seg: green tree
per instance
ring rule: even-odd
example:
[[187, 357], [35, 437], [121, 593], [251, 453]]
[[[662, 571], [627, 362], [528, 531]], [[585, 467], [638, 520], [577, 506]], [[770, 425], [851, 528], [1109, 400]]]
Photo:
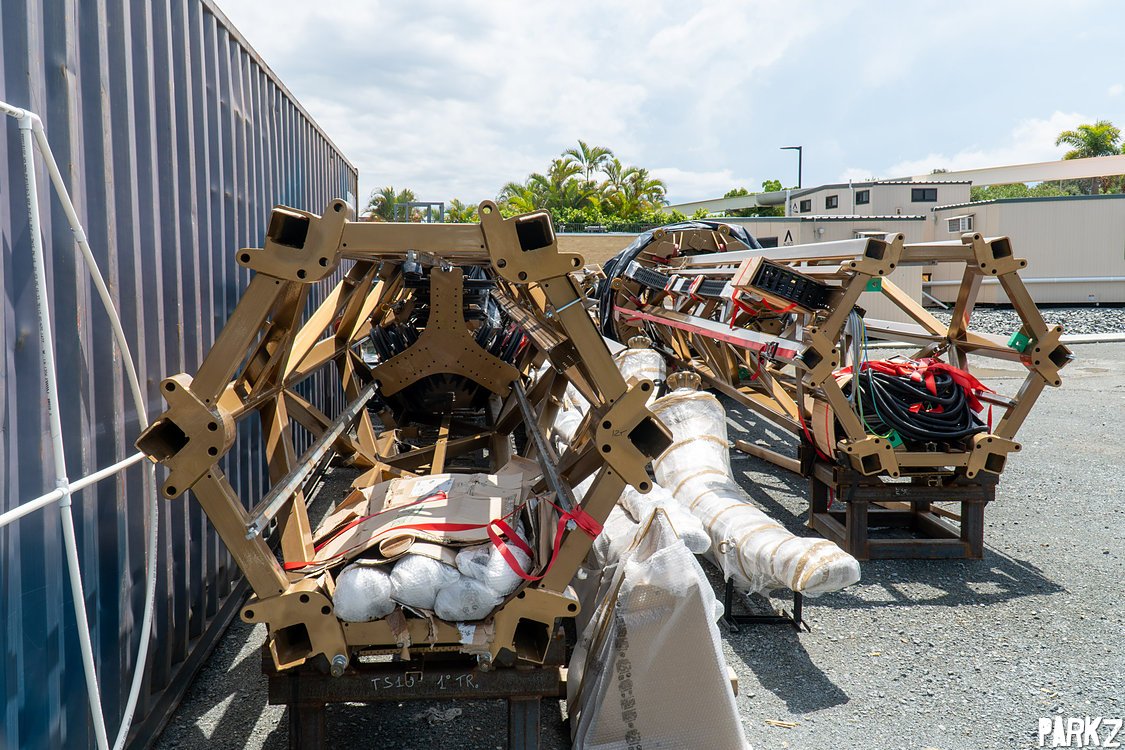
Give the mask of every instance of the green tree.
[[[725, 215], [729, 217], [753, 217], [784, 216], [784, 204], [776, 206], [758, 206], [742, 209], [734, 209], [726, 211]], [[776, 192], [782, 190], [782, 183], [778, 180], [765, 180], [762, 184], [762, 192]], [[726, 192], [723, 197], [728, 198], [753, 195], [744, 187], [739, 187]]]
[[543, 207], [540, 197], [532, 187], [530, 181], [526, 183], [513, 182], [508, 183], [502, 188], [498, 197], [498, 201], [502, 210], [502, 214], [507, 215], [525, 213], [537, 210]]
[[563, 153], [564, 158], [569, 159], [579, 166], [585, 177], [585, 182], [592, 182], [593, 174], [602, 168], [613, 157], [613, 153], [609, 148], [598, 146], [590, 146], [584, 141], [579, 139], [577, 148], [566, 149]]
[[1067, 160], [1112, 155], [1120, 153], [1119, 144], [1122, 132], [1108, 120], [1100, 120], [1092, 125], [1088, 124], [1080, 124], [1076, 130], [1066, 130], [1061, 132], [1056, 140], [1056, 146], [1065, 144], [1074, 147], [1062, 157]]
[[451, 199], [447, 208], [445, 218], [446, 222], [451, 223], [479, 223], [479, 217], [477, 214], [477, 205], [471, 204], [466, 205], [458, 199]]
[[[1121, 153], [1120, 143], [1121, 131], [1108, 120], [1100, 120], [1092, 124], [1081, 124], [1074, 130], [1063, 130], [1056, 139], [1056, 145], [1067, 145], [1073, 148], [1062, 157], [1065, 160], [1113, 155]], [[1094, 194], [1101, 192], [1110, 184], [1109, 178], [1095, 178], [1089, 181]]]
[[402, 208], [397, 211], [398, 215], [396, 220], [396, 206], [415, 201], [416, 197], [413, 191], [407, 188], [397, 192], [393, 186], [387, 186], [372, 192], [367, 208], [374, 220], [379, 221], [413, 220], [413, 212], [406, 214]]
[[1023, 183], [972, 187], [970, 197], [971, 201], [979, 201], [1031, 197], [1048, 197], [1080, 194], [1081, 189], [1076, 180], [1061, 182], [1044, 182], [1031, 187]]
[[644, 168], [623, 165], [608, 148], [590, 145], [580, 139], [578, 148], [568, 149], [550, 163], [546, 172], [531, 173], [524, 182], [510, 182], [501, 189], [498, 198], [502, 213], [507, 216], [539, 209], [549, 210], [557, 225], [573, 228], [595, 225], [623, 231], [634, 226], [661, 222], [672, 215], [662, 211], [667, 202], [667, 185]]

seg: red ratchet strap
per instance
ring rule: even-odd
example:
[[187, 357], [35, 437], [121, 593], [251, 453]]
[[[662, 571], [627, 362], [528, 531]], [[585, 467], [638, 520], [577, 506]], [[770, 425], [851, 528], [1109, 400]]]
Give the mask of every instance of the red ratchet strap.
[[[568, 521], [574, 521], [577, 527], [593, 539], [601, 533], [603, 526], [579, 506], [567, 513], [552, 502], [551, 504], [560, 514], [556, 532], [554, 545], [550, 560], [541, 575], [533, 576], [524, 572], [509, 548], [503, 537], [507, 537], [510, 542], [527, 554], [529, 558], [533, 556], [532, 550], [503, 519], [493, 520], [488, 526], [489, 538], [513, 571], [523, 579], [530, 582], [541, 580], [548, 574], [558, 556]], [[495, 529], [501, 529], [498, 534]]]
[[799, 421], [805, 436], [820, 458], [826, 461], [832, 462], [834, 460], [823, 453], [810, 433], [805, 423], [800, 409], [798, 409], [797, 414]]
[[763, 306], [770, 310], [781, 314], [789, 312], [796, 308], [797, 306], [795, 302], [789, 304], [782, 307], [778, 307], [771, 304], [766, 299], [762, 298], [760, 301]]
[[[734, 290], [731, 297], [731, 301], [735, 309], [732, 309], [731, 317], [729, 323], [730, 327], [734, 328], [734, 320], [738, 310], [754, 315], [760, 314], [760, 310], [757, 309], [750, 304], [739, 299], [742, 290]], [[763, 298], [753, 303], [763, 306], [768, 310], [782, 314], [786, 313], [797, 307], [795, 302], [783, 307], [777, 307], [771, 304]]]

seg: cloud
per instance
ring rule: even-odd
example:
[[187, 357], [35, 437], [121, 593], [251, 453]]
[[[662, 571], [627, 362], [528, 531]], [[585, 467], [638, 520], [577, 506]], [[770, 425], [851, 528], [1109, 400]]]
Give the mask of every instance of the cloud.
[[651, 175], [662, 180], [669, 186], [675, 186], [675, 203], [714, 198], [738, 186], [754, 189], [758, 183], [746, 177], [735, 176], [730, 169], [711, 171], [692, 171], [674, 167], [658, 167], [650, 170]]
[[[495, 196], [504, 184], [540, 170], [579, 139], [612, 148], [623, 162], [644, 167], [667, 181], [672, 202], [719, 195], [735, 186], [756, 187], [764, 177], [795, 174], [792, 154], [776, 147], [803, 143], [805, 182], [929, 172], [934, 169], [1057, 158], [1053, 137], [1084, 118], [1061, 113], [1080, 110], [1122, 120], [1125, 85], [1079, 80], [1058, 59], [1083, 59], [1091, 68], [1112, 69], [1118, 23], [1090, 25], [1082, 13], [1061, 14], [1050, 2], [949, 0], [936, 15], [930, 4], [807, 0], [779, 3], [719, 0], [690, 4], [661, 0], [594, 0], [553, 3], [357, 0], [214, 0], [360, 171], [360, 197], [383, 185], [412, 188], [420, 199], [477, 201]], [[982, 48], [998, 59], [1021, 59], [1020, 66], [989, 67], [985, 85], [963, 85], [980, 77]], [[1034, 108], [1045, 92], [1055, 92], [1053, 116]], [[1051, 49], [1051, 55], [1024, 55], [1027, 49]]]
[[730, 189], [734, 175], [723, 171], [730, 107], [724, 104], [746, 94], [755, 75], [781, 67], [786, 54], [815, 29], [829, 23], [834, 13], [794, 12], [771, 4], [747, 6], [737, 0], [723, 0], [692, 9], [668, 0], [639, 6], [626, 0], [591, 3], [491, 3], [471, 4], [364, 2], [309, 3], [304, 0], [218, 0], [226, 13], [361, 172], [361, 199], [379, 186], [411, 187], [420, 199], [476, 201], [495, 196], [504, 183], [547, 168], [550, 160], [580, 139], [613, 148], [623, 161], [641, 166], [664, 165], [673, 198], [695, 195], [702, 189]]
[[841, 180], [859, 180], [870, 178], [874, 173], [883, 178], [907, 177], [927, 174], [938, 168], [955, 171], [997, 166], [1058, 160], [1067, 148], [1055, 145], [1055, 140], [1061, 131], [1071, 129], [1083, 122], [1090, 122], [1091, 118], [1083, 114], [1056, 112], [1045, 118], [1031, 118], [1019, 122], [1001, 142], [993, 146], [967, 148], [952, 154], [933, 152], [923, 157], [903, 160], [879, 170], [853, 166], [841, 172]]

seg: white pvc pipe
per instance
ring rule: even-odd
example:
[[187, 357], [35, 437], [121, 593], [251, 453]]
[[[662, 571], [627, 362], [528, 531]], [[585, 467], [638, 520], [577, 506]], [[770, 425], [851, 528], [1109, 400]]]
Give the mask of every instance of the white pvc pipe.
[[130, 349], [112, 298], [88, 242], [75, 208], [66, 189], [62, 176], [46, 138], [42, 124], [38, 117], [32, 116], [32, 127], [48, 172], [92, 281], [100, 297], [110, 322], [114, 337], [121, 352], [123, 365], [129, 382], [139, 422], [143, 429], [148, 423], [145, 401]]
[[[108, 466], [69, 484], [68, 489], [71, 495], [104, 479], [114, 475], [135, 464], [145, 458], [145, 454], [137, 452], [127, 458]], [[30, 501], [22, 503], [15, 508], [0, 515], [0, 528], [5, 526], [37, 510], [44, 508], [60, 499], [65, 492], [61, 489], [56, 489]]]
[[39, 322], [41, 363], [43, 370], [49, 434], [52, 447], [56, 487], [63, 492], [58, 501], [64, 545], [77, 625], [77, 632], [97, 746], [102, 750], [108, 750], [109, 746], [101, 703], [85, 605], [84, 590], [81, 577], [66, 468], [61, 423], [57, 400], [57, 383], [53, 339], [33, 154], [33, 120], [25, 117], [19, 121], [22, 148], [25, 167], [29, 220]]
[[[0, 112], [18, 121], [22, 132], [33, 249], [38, 245], [38, 259], [42, 265], [42, 240], [37, 191], [28, 131], [33, 133], [73, 234], [110, 321], [113, 334], [120, 351], [141, 426], [149, 423], [145, 401], [128, 342], [111, 296], [95, 259], [48, 142], [40, 118], [27, 110], [0, 101]], [[146, 582], [145, 605], [132, 681], [121, 725], [114, 743], [115, 750], [124, 747], [139, 698], [151, 637], [156, 588], [159, 502], [156, 490], [155, 466], [147, 462], [143, 484], [148, 501], [149, 531], [146, 547]], [[64, 541], [69, 538], [67, 553], [73, 590], [81, 593], [81, 584], [70, 504], [71, 494], [119, 472], [144, 458], [143, 454], [139, 453], [68, 485], [65, 478], [65, 463], [57, 452], [56, 474], [63, 475], [63, 484], [55, 490], [0, 516], [0, 527], [57, 501], [62, 509]], [[83, 652], [83, 664], [88, 686], [92, 683], [91, 708], [99, 748], [106, 748], [108, 744], [89, 639], [84, 596], [75, 596], [76, 618], [80, 622], [79, 639], [90, 651], [89, 657]], [[40, 325], [51, 345], [44, 350], [50, 353], [49, 395], [55, 390], [51, 385], [56, 377], [53, 358], [54, 352], [45, 287], [45, 269], [44, 265]], [[61, 427], [58, 448], [61, 452]]]
[[[1103, 277], [1058, 277], [1020, 278], [1023, 284], [1094, 283], [1105, 282], [1120, 282], [1125, 281], [1125, 276], [1105, 276]], [[936, 287], [962, 285], [962, 280], [939, 280], [935, 281], [922, 281], [923, 286]], [[990, 277], [982, 280], [982, 285], [994, 285], [999, 283], [999, 279]]]

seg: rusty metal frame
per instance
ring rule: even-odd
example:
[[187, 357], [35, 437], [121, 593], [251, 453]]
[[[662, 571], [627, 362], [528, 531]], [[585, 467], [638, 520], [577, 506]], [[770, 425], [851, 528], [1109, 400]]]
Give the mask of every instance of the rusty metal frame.
[[[438, 471], [456, 454], [487, 446], [492, 470], [508, 461], [512, 434], [524, 420], [515, 393], [522, 391], [541, 425], [550, 421], [561, 389], [571, 382], [592, 405], [588, 426], [560, 460], [528, 450], [570, 486], [595, 475], [581, 508], [602, 523], [627, 483], [648, 491], [647, 465], [670, 441], [669, 433], [645, 406], [652, 383], [627, 386], [587, 312], [585, 291], [571, 273], [582, 270], [582, 257], [559, 251], [549, 216], [542, 211], [505, 220], [491, 201], [479, 205], [480, 226], [354, 222], [345, 201], [333, 200], [321, 216], [284, 207], [274, 208], [263, 248], [239, 250], [236, 261], [255, 272], [238, 305], [194, 376], [174, 374], [160, 384], [168, 407], [141, 435], [136, 446], [167, 471], [161, 493], [170, 501], [190, 490], [224, 541], [254, 592], [240, 612], [244, 621], [268, 624], [268, 649], [276, 668], [283, 671], [322, 657], [336, 674], [343, 674], [356, 650], [410, 654], [453, 649], [477, 655], [486, 665], [506, 652], [525, 662], [542, 663], [559, 619], [576, 615], [580, 603], [569, 585], [593, 540], [580, 529], [564, 529], [558, 553], [542, 580], [520, 587], [477, 630], [485, 635], [466, 644], [454, 624], [396, 614], [372, 623], [343, 623], [333, 613], [334, 570], [318, 567], [311, 573], [282, 564], [314, 560], [314, 539], [299, 481], [315, 461], [345, 460], [364, 470], [367, 483], [423, 471]], [[463, 436], [448, 415], [434, 415], [442, 425], [432, 445], [397, 455], [393, 418], [386, 414], [381, 432], [365, 405], [371, 394], [392, 395], [431, 373], [456, 373], [492, 391], [485, 429]], [[470, 323], [461, 315], [462, 267], [480, 267], [496, 283], [492, 293], [523, 329], [528, 345], [515, 363], [502, 361], [482, 350], [469, 334]], [[417, 342], [398, 355], [371, 368], [357, 350], [374, 327], [388, 324], [414, 301], [403, 267], [408, 260], [427, 268], [431, 286], [429, 321]], [[260, 420], [272, 494], [250, 512], [225, 477], [219, 463], [236, 441], [238, 421], [256, 414]], [[295, 388], [312, 374], [333, 366], [351, 409], [333, 419]], [[342, 263], [352, 264], [321, 306], [305, 315], [309, 286], [330, 275]], [[316, 442], [307, 454], [297, 457], [294, 427], [307, 432]], [[269, 519], [276, 520], [281, 561], [262, 535]], [[533, 491], [547, 492], [546, 470]], [[554, 523], [543, 523], [544, 534], [554, 534]], [[549, 550], [554, 540], [538, 540]]]

